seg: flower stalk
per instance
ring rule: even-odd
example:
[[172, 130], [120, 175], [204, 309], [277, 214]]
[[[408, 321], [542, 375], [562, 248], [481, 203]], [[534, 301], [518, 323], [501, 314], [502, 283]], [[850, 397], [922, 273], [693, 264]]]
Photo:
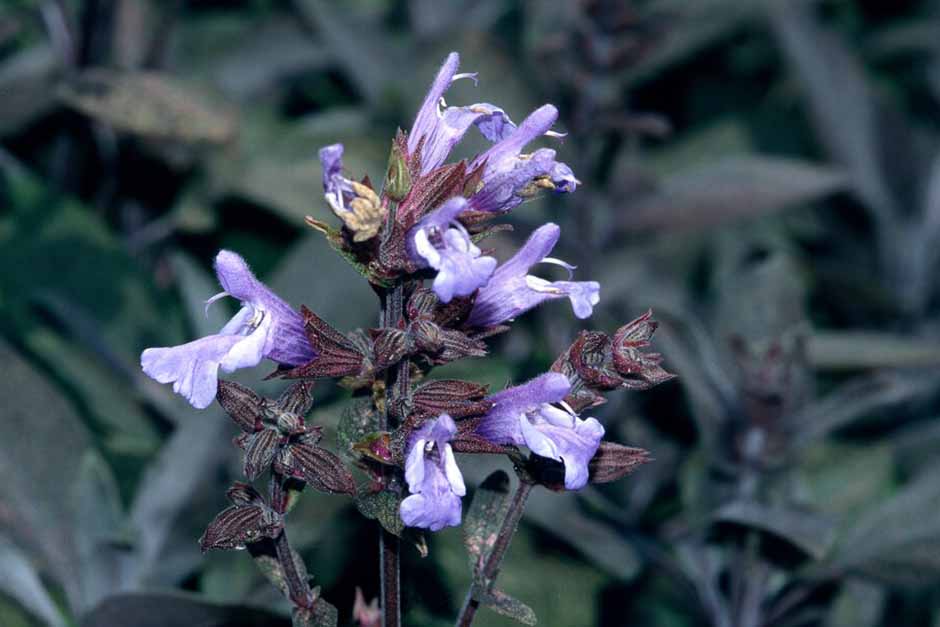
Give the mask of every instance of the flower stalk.
[[[316, 600], [306, 578], [298, 571], [294, 558], [294, 552], [291, 548], [286, 529], [282, 529], [274, 541], [275, 553], [288, 591], [288, 595], [292, 603], [298, 607], [311, 608]], [[285, 477], [275, 471], [272, 475], [270, 490], [270, 501], [274, 509], [284, 517], [287, 512], [288, 496], [284, 489]]]
[[[503, 559], [517, 530], [530, 494], [534, 485], [527, 476], [519, 473], [519, 484], [503, 519], [496, 541], [479, 574], [483, 584], [489, 589], [494, 585]], [[462, 607], [455, 623], [456, 627], [466, 627], [472, 624], [480, 603], [475, 594], [478, 582], [474, 581], [467, 593]]]

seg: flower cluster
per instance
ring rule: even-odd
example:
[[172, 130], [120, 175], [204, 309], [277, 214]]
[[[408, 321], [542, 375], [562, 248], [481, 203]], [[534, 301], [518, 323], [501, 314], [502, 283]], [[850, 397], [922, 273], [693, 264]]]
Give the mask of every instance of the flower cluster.
[[[551, 104], [536, 109], [517, 126], [502, 108], [486, 103], [449, 107], [442, 98], [453, 81], [477, 75], [458, 73], [459, 56], [452, 52], [438, 72], [409, 132], [398, 131], [382, 188], [346, 175], [341, 144], [320, 149], [325, 203], [341, 223], [336, 227], [312, 218], [307, 219], [378, 291], [386, 303], [379, 328], [341, 333], [304, 306], [296, 311], [255, 278], [245, 261], [234, 252], [220, 251], [214, 266], [223, 291], [206, 302], [233, 295], [243, 307], [218, 333], [180, 346], [146, 349], [140, 358], [143, 371], [161, 383], [169, 383], [195, 407], [204, 408], [216, 398], [243, 431], [235, 442], [245, 453], [244, 475], [251, 480], [268, 470], [281, 484], [268, 502], [239, 483], [233, 505], [207, 533], [203, 547], [227, 547], [278, 535], [287, 506], [284, 487], [289, 481], [362, 499], [360, 507], [369, 516], [368, 496], [389, 491], [389, 471], [403, 477], [408, 494], [399, 495], [398, 522], [434, 531], [460, 524], [466, 488], [455, 453], [511, 454], [514, 460], [530, 459], [533, 480], [553, 489], [580, 490], [590, 481], [606, 482], [627, 473], [646, 459], [644, 451], [604, 442], [605, 429], [596, 419], [580, 413], [604, 401], [601, 393], [617, 388], [643, 388], [669, 379], [656, 355], [643, 352], [655, 327], [647, 314], [610, 336], [585, 331], [547, 373], [490, 395], [484, 386], [457, 380], [422, 380], [437, 365], [486, 354], [488, 337], [507, 330], [512, 321], [548, 300], [567, 298], [576, 318], [588, 318], [599, 301], [599, 283], [574, 279], [574, 266], [550, 256], [562, 232], [551, 222], [536, 229], [514, 255], [501, 261], [480, 247], [480, 241], [500, 228], [492, 222], [539, 193], [571, 193], [580, 185], [570, 168], [546, 146], [523, 152], [539, 138], [561, 136], [552, 130], [559, 113]], [[315, 379], [336, 378], [369, 404], [340, 424], [341, 454], [365, 471], [368, 482], [358, 487], [341, 459], [320, 446], [320, 428], [305, 423]], [[237, 384], [218, 381], [218, 373], [257, 365], [266, 357], [276, 364], [275, 376], [298, 380], [277, 400], [266, 399]], [[473, 127], [492, 144], [481, 155], [447, 164], [449, 153]], [[543, 264], [561, 266], [568, 278], [551, 281], [533, 272]], [[553, 469], [559, 479], [537, 471]]]

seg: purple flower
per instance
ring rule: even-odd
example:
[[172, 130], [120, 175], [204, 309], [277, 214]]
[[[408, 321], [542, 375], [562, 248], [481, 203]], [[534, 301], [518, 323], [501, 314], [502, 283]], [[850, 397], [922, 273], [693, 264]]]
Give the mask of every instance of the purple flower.
[[466, 489], [450, 443], [457, 431], [455, 423], [449, 415], [443, 414], [436, 419], [427, 423], [411, 436], [405, 466], [405, 477], [411, 495], [404, 499], [400, 506], [400, 515], [407, 526], [427, 528], [436, 532], [446, 526], [458, 526], [461, 520], [461, 497], [466, 494]]
[[485, 164], [481, 190], [471, 200], [470, 208], [483, 211], [503, 212], [508, 211], [541, 188], [564, 192], [573, 192], [578, 183], [568, 165], [555, 161], [555, 151], [543, 148], [530, 155], [520, 153], [529, 142], [542, 135], [552, 135], [551, 128], [558, 116], [557, 108], [546, 104], [534, 111], [518, 128], [501, 108], [487, 103], [448, 108], [442, 96], [456, 79], [470, 77], [476, 81], [476, 74], [457, 74], [459, 55], [453, 52], [445, 60], [420, 108], [408, 137], [408, 151], [413, 154], [421, 145], [421, 173], [425, 174], [442, 165], [449, 154], [471, 126], [475, 126], [494, 146], [473, 160], [470, 170]]
[[561, 231], [557, 225], [550, 223], [538, 228], [515, 255], [496, 269], [489, 281], [478, 290], [468, 321], [471, 326], [483, 327], [497, 325], [515, 318], [545, 301], [565, 297], [570, 299], [575, 315], [581, 319], [589, 317], [599, 300], [599, 283], [591, 281], [550, 281], [528, 274], [531, 267], [539, 263], [550, 263], [564, 267], [570, 274], [574, 267], [564, 262], [547, 256], [557, 242]]
[[217, 375], [219, 367], [228, 373], [240, 368], [255, 366], [265, 357], [282, 364], [297, 366], [308, 362], [316, 356], [306, 337], [301, 316], [255, 277], [242, 257], [230, 251], [221, 250], [215, 259], [215, 271], [224, 291], [207, 301], [207, 305], [225, 296], [233, 296], [242, 302], [242, 308], [219, 332], [179, 346], [171, 347], [147, 348], [141, 355], [141, 367], [146, 374], [161, 383], [174, 383], [173, 390], [182, 395], [195, 407], [201, 409], [212, 403], [217, 391]]
[[476, 433], [494, 443], [528, 447], [535, 454], [562, 462], [565, 470], [565, 488], [571, 490], [581, 489], [588, 481], [588, 464], [594, 455], [604, 434], [604, 427], [594, 417], [583, 420], [568, 407], [562, 409], [551, 404], [561, 402], [570, 390], [570, 383], [564, 374], [549, 372], [519, 386], [512, 387], [488, 397], [495, 407], [479, 422]]
[[420, 108], [408, 137], [408, 151], [413, 154], [421, 143], [421, 173], [425, 174], [443, 164], [450, 152], [471, 126], [475, 125], [488, 140], [496, 142], [509, 136], [515, 129], [515, 125], [501, 108], [487, 103], [481, 103], [459, 107], [447, 107], [442, 97], [454, 80], [471, 77], [476, 82], [476, 73], [458, 74], [459, 56], [455, 51], [447, 56]]
[[533, 140], [540, 136], [551, 133], [550, 129], [558, 117], [558, 110], [552, 105], [544, 105], [527, 117], [520, 126], [473, 160], [470, 170], [485, 164], [481, 189], [470, 198], [470, 208], [478, 211], [505, 212], [513, 208], [524, 200], [535, 195], [540, 188], [566, 193], [574, 191], [579, 183], [572, 171], [566, 164], [555, 161], [555, 150], [543, 148], [529, 154], [522, 154], [522, 149]]
[[455, 218], [466, 209], [467, 201], [460, 196], [449, 200], [420, 220], [410, 231], [407, 240], [410, 256], [418, 265], [430, 267], [438, 271], [433, 283], [434, 291], [443, 303], [450, 302], [454, 296], [466, 296], [472, 293], [489, 279], [496, 267], [496, 260], [488, 256], [482, 256], [479, 248], [473, 244], [467, 231]]
[[343, 164], [342, 159], [344, 148], [342, 144], [336, 143], [320, 149], [319, 154], [323, 175], [324, 196], [332, 210], [336, 213], [341, 213], [348, 210], [347, 205], [355, 196], [351, 182], [342, 175]]

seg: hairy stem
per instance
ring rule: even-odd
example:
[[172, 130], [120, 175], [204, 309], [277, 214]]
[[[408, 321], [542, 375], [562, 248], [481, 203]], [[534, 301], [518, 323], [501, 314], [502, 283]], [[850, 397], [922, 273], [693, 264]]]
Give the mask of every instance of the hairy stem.
[[[381, 595], [384, 627], [398, 627], [401, 623], [400, 594], [400, 539], [380, 526], [379, 534]], [[404, 359], [386, 372], [386, 384], [385, 411], [380, 413], [380, 430], [396, 429], [398, 420], [398, 410], [401, 400], [408, 392], [410, 385], [410, 360]], [[398, 328], [403, 319], [407, 286], [402, 282], [398, 282], [391, 290], [386, 293], [382, 303], [381, 322], [383, 327]], [[386, 489], [395, 489], [397, 469], [386, 467], [383, 472]]]
[[[299, 607], [309, 607], [313, 601], [310, 587], [308, 582], [299, 572], [295, 563], [286, 531], [284, 528], [275, 540], [275, 549], [278, 561], [286, 583], [288, 587], [289, 596], [293, 604]], [[276, 473], [272, 477], [270, 500], [272, 505], [279, 513], [284, 514], [286, 502], [286, 496], [284, 492], [284, 478]]]
[[[514, 494], [511, 503], [503, 520], [496, 541], [481, 570], [477, 577], [483, 580], [488, 589], [493, 585], [498, 574], [502, 561], [521, 520], [527, 500], [533, 487], [532, 483], [520, 479], [519, 485]], [[470, 586], [456, 622], [457, 627], [466, 627], [471, 625], [480, 604], [478, 599], [474, 598], [474, 585]]]

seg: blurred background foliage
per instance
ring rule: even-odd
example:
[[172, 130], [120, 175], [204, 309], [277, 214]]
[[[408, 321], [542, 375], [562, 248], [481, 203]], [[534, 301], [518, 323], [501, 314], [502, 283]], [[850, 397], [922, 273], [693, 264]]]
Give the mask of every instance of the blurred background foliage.
[[[504, 590], [531, 605], [544, 625], [789, 626], [940, 625], [940, 405], [940, 303], [935, 276], [940, 248], [940, 3], [935, 0], [454, 0], [353, 0], [3, 0], [0, 16], [0, 427], [0, 625], [289, 625], [288, 606], [242, 553], [199, 555], [196, 539], [223, 502], [224, 487], [238, 475], [233, 426], [217, 407], [199, 413], [138, 372], [143, 347], [179, 343], [217, 328], [226, 317], [223, 303], [204, 316], [202, 302], [217, 290], [209, 262], [218, 247], [235, 248], [288, 302], [308, 305], [342, 330], [374, 324], [375, 299], [367, 287], [302, 221], [306, 214], [328, 221], [315, 151], [325, 143], [345, 142], [348, 171], [380, 180], [395, 127], [408, 126], [438, 63], [453, 48], [482, 83], [455, 85], [449, 101], [494, 101], [518, 120], [543, 101], [558, 104], [567, 136], [558, 151], [585, 184], [574, 196], [528, 202], [508, 217], [516, 230], [493, 244], [503, 258], [533, 227], [552, 219], [564, 229], [559, 256], [580, 265], [579, 275], [602, 281], [602, 302], [592, 319], [578, 323], [562, 305], [548, 305], [519, 322], [486, 359], [446, 370], [499, 387], [543, 371], [583, 327], [611, 330], [652, 306], [662, 323], [654, 344], [679, 379], [647, 393], [617, 394], [595, 413], [613, 439], [649, 449], [656, 459], [626, 480], [572, 494], [535, 493], [500, 579]], [[376, 530], [340, 497], [306, 494], [289, 531], [327, 597], [350, 623], [355, 587], [376, 596]], [[407, 549], [404, 576], [406, 624], [447, 625], [470, 579], [458, 529], [434, 534], [426, 559]], [[323, 383], [312, 419], [332, 437], [347, 396]], [[502, 461], [463, 464], [471, 487]], [[275, 393], [260, 369], [235, 378]], [[510, 625], [510, 620], [483, 611], [479, 625]]]

